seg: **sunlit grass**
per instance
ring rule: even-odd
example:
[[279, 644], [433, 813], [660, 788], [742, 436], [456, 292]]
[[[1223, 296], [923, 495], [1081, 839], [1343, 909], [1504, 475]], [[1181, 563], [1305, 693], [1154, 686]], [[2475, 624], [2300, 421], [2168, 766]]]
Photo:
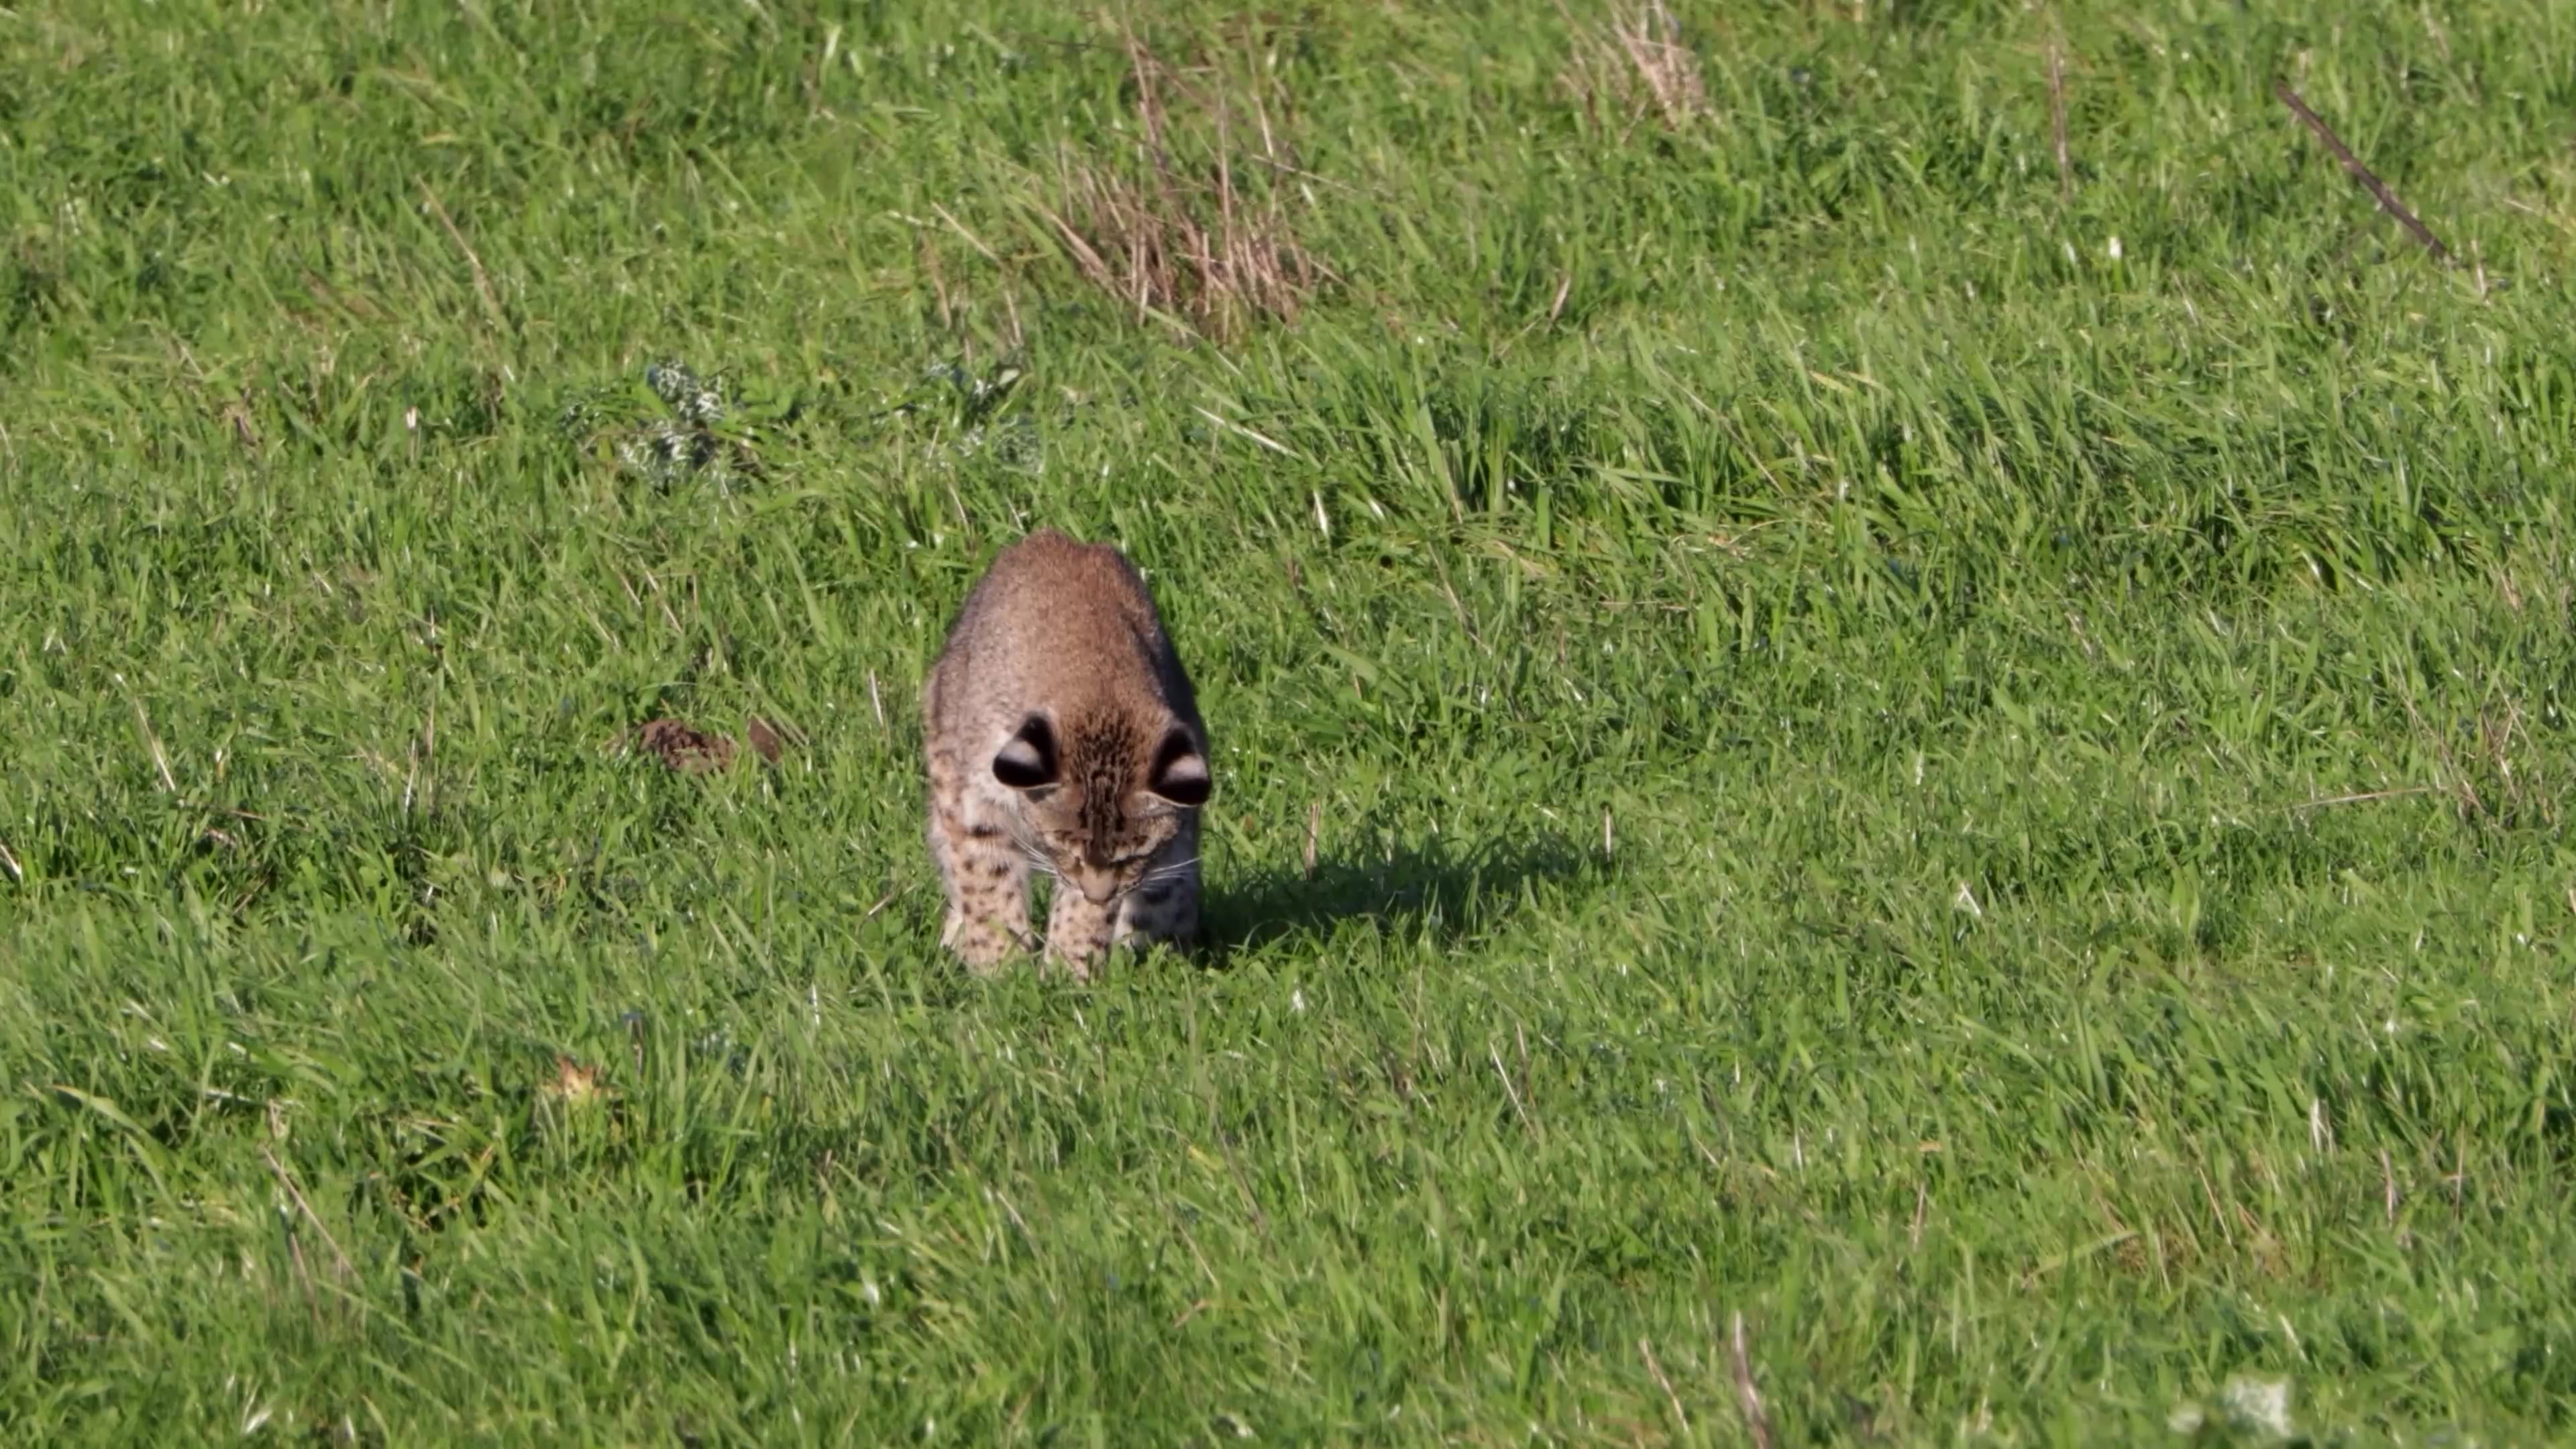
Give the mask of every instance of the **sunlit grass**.
[[[2112, 1442], [2220, 1435], [2504, 1443], [2564, 1436], [2576, 1374], [2569, 1025], [2570, 551], [2576, 12], [2566, 8], [1819, 6], [1154, 7], [1123, 28], [1054, 6], [174, 4], [21, 5], [1, 29], [0, 352], [0, 1424], [10, 1442], [732, 1443]], [[919, 815], [917, 684], [954, 606], [998, 545], [1039, 522], [1121, 542], [1153, 579], [1217, 741], [1207, 960], [981, 985], [942, 959]], [[2435, 266], [2270, 97], [2287, 76], [2462, 260]], [[2061, 192], [2049, 107], [2050, 48], [2064, 56], [2072, 195]]]

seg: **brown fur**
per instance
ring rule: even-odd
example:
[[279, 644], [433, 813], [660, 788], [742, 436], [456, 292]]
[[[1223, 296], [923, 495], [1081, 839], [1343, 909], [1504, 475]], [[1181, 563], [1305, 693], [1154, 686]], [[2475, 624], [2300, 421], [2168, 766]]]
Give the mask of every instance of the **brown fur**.
[[1208, 743], [1190, 684], [1140, 576], [1119, 551], [1043, 528], [1002, 551], [967, 598], [924, 685], [925, 751], [929, 782], [929, 843], [950, 903], [942, 942], [978, 970], [991, 970], [1018, 946], [1030, 946], [1028, 875], [1033, 866], [1057, 878], [1044, 952], [1080, 977], [1114, 943], [1132, 936], [1189, 945], [1197, 925], [1199, 813], [1209, 790]]

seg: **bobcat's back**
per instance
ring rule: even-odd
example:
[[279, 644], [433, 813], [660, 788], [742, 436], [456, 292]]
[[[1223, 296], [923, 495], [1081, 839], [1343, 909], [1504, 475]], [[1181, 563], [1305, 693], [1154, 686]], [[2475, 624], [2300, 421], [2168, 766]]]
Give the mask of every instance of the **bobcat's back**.
[[1041, 529], [1002, 551], [967, 597], [925, 686], [925, 718], [932, 733], [979, 735], [1004, 720], [1014, 730], [1028, 709], [1040, 705], [1091, 713], [1165, 709], [1199, 727], [1193, 692], [1140, 575], [1114, 547], [1081, 543], [1054, 529]]

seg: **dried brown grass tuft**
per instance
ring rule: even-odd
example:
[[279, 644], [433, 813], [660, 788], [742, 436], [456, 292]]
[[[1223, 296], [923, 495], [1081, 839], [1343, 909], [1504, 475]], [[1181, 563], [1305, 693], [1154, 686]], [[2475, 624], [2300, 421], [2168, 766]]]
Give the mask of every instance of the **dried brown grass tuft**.
[[1617, 125], [1623, 139], [1650, 115], [1669, 131], [1687, 130], [1711, 114], [1698, 56], [1681, 40], [1679, 23], [1663, 0], [1647, 0], [1601, 25], [1581, 25], [1559, 5], [1576, 34], [1572, 51], [1559, 76], [1559, 85], [1597, 126]]
[[[1086, 279], [1130, 308], [1140, 320], [1155, 320], [1185, 334], [1225, 341], [1264, 317], [1293, 324], [1313, 294], [1337, 274], [1298, 238], [1289, 182], [1307, 180], [1273, 118], [1288, 111], [1275, 76], [1235, 85], [1212, 67], [1186, 72], [1165, 63], [1131, 33], [1125, 36], [1141, 138], [1128, 158], [1060, 151], [1052, 202], [1035, 203], [1051, 239]], [[1236, 151], [1247, 122], [1261, 149]], [[1299, 184], [1292, 193], [1311, 207], [1312, 189]]]

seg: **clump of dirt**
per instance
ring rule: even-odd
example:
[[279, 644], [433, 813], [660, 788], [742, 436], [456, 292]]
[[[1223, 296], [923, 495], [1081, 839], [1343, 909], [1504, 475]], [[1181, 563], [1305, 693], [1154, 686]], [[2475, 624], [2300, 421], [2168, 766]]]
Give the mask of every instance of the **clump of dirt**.
[[[632, 736], [632, 748], [683, 774], [703, 774], [721, 771], [731, 764], [739, 749], [733, 738], [698, 729], [677, 719], [663, 717], [646, 722]], [[788, 740], [778, 727], [755, 715], [747, 719], [744, 741], [762, 761], [775, 766], [782, 760]]]
[[643, 752], [658, 759], [671, 769], [688, 774], [708, 773], [721, 770], [730, 764], [736, 752], [734, 742], [729, 738], [704, 732], [675, 719], [661, 718], [646, 723], [637, 734], [636, 743]]

